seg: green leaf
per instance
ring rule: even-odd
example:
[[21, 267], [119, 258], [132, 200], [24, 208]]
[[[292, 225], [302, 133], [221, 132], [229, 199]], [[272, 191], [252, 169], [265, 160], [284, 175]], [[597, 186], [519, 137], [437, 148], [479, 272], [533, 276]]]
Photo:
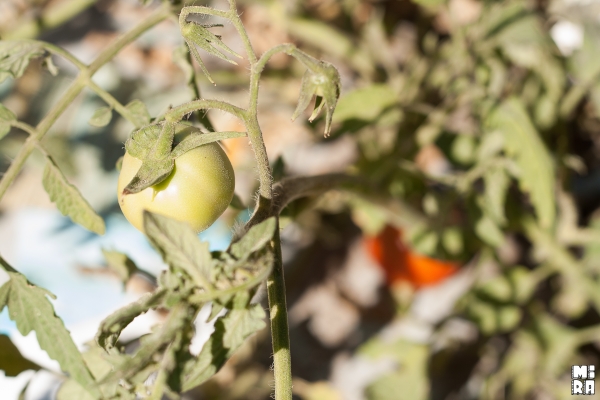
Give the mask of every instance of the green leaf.
[[52, 159], [48, 155], [43, 177], [43, 184], [44, 188], [49, 195], [51, 201], [55, 203], [62, 214], [70, 217], [72, 221], [97, 234], [104, 234], [105, 230], [105, 225], [103, 220], [93, 209], [83, 197], [76, 187], [70, 184]]
[[150, 123], [151, 117], [149, 113], [145, 104], [141, 100], [135, 99], [127, 104], [125, 107], [132, 113], [135, 119], [135, 126], [140, 127], [146, 125]]
[[89, 393], [95, 397], [100, 397], [95, 382], [85, 364], [83, 359], [61, 319], [55, 315], [54, 309], [47, 296], [55, 297], [51, 293], [32, 284], [21, 274], [9, 271], [10, 281], [4, 286], [9, 285], [8, 303], [9, 317], [15, 322], [20, 333], [25, 336], [32, 331], [36, 331], [36, 336], [40, 347], [46, 351], [50, 357], [58, 362], [63, 370], [69, 374], [71, 378], [79, 383]]
[[75, 381], [71, 379], [67, 379], [61, 386], [56, 394], [56, 400], [94, 400], [94, 397], [92, 396], [86, 391]]
[[522, 190], [529, 194], [531, 202], [534, 207], [541, 226], [547, 229], [553, 226], [556, 212], [555, 197], [555, 187], [554, 167], [551, 157], [540, 136], [534, 127], [521, 101], [516, 98], [512, 98], [505, 101], [492, 113], [488, 122], [491, 129], [496, 129], [503, 133], [506, 153], [515, 160], [520, 169], [519, 183]]
[[189, 151], [200, 146], [222, 140], [242, 137], [246, 136], [246, 132], [221, 132], [199, 133], [192, 133], [185, 137], [172, 151], [171, 156], [174, 159], [179, 157]]
[[137, 267], [133, 261], [125, 254], [115, 251], [111, 251], [103, 249], [102, 248], [102, 252], [107, 262], [109, 268], [118, 275], [122, 282], [127, 282], [133, 274], [137, 271]]
[[479, 238], [488, 244], [494, 247], [499, 247], [503, 244], [505, 239], [503, 233], [498, 226], [488, 215], [484, 214], [480, 218], [475, 225], [475, 231]]
[[109, 124], [111, 120], [112, 116], [112, 108], [108, 107], [102, 107], [97, 109], [89, 120], [89, 124], [96, 127], [103, 127]]
[[507, 173], [503, 168], [497, 167], [491, 167], [486, 170], [483, 177], [485, 186], [485, 190], [482, 203], [486, 210], [488, 215], [498, 224], [501, 226], [506, 223], [505, 210], [504, 212], [507, 193], [510, 185], [510, 179]]
[[230, 311], [227, 315], [217, 320], [215, 324], [215, 331], [204, 345], [199, 355], [194, 359], [188, 361], [184, 367], [183, 372], [184, 377], [183, 384], [183, 390], [186, 391], [198, 386], [214, 375], [225, 363], [249, 336], [266, 326], [265, 320], [265, 312], [259, 304], [254, 304], [248, 309]]
[[333, 120], [335, 122], [341, 122], [353, 119], [367, 121], [373, 121], [383, 113], [387, 109], [395, 105], [398, 101], [398, 97], [389, 85], [381, 84], [374, 84], [363, 88], [354, 90], [341, 97], [337, 105]]
[[272, 238], [275, 232], [276, 226], [276, 221], [275, 217], [272, 217], [254, 226], [237, 242], [231, 245], [230, 251], [236, 258], [240, 259], [247, 258], [250, 254], [259, 250], [265, 246]]
[[0, 103], [0, 140], [9, 133], [11, 129], [11, 126], [10, 122], [16, 120], [16, 115], [11, 111], [5, 107]]
[[126, 151], [132, 156], [141, 160], [145, 159], [153, 145], [160, 136], [162, 129], [161, 125], [152, 124], [154, 125], [148, 125], [132, 132], [125, 144]]
[[162, 256], [165, 262], [174, 268], [180, 269], [186, 272], [194, 281], [198, 286], [210, 291], [212, 287], [210, 280], [212, 265], [212, 259], [207, 242], [202, 242], [198, 239], [197, 235], [187, 223], [178, 221], [161, 215], [145, 211], [144, 214], [144, 228], [149, 240]]
[[160, 289], [151, 293], [147, 293], [135, 302], [131, 303], [124, 307], [116, 311], [102, 321], [96, 335], [96, 341], [98, 345], [107, 350], [111, 348], [115, 345], [122, 330], [133, 321], [136, 317], [161, 304], [166, 294], [165, 290]]
[[355, 69], [364, 75], [370, 76], [374, 72], [375, 68], [370, 55], [363, 51], [361, 47], [352, 42], [348, 35], [333, 27], [333, 25], [312, 19], [292, 18], [287, 17], [286, 20], [286, 29], [291, 35], [312, 46], [335, 58], [346, 60]]
[[10, 110], [0, 103], [0, 121], [4, 121], [8, 122], [15, 121], [17, 118], [15, 114]]
[[0, 84], [8, 77], [18, 78], [22, 76], [31, 59], [42, 56], [45, 52], [41, 44], [35, 42], [20, 40], [2, 40], [0, 43]]
[[123, 195], [126, 195], [138, 193], [167, 179], [173, 170], [175, 163], [174, 159], [168, 158], [157, 160], [144, 160], [140, 168], [136, 174], [123, 190]]
[[600, 28], [597, 24], [590, 21], [584, 24], [584, 30], [583, 43], [582, 47], [573, 54], [568, 60], [568, 67], [573, 74], [579, 85], [589, 86], [593, 81], [597, 79], [600, 72], [600, 61], [597, 56], [597, 50], [600, 45]]
[[12, 342], [9, 337], [3, 334], [0, 334], [0, 370], [3, 370], [6, 377], [14, 377], [26, 370], [39, 370], [40, 366], [22, 356], [17, 347]]
[[245, 339], [255, 332], [261, 330], [266, 326], [265, 319], [266, 315], [265, 312], [260, 304], [255, 304], [246, 309], [234, 309], [229, 311], [226, 317], [222, 319], [225, 329], [223, 337], [223, 345], [227, 348], [237, 348], [243, 343]]

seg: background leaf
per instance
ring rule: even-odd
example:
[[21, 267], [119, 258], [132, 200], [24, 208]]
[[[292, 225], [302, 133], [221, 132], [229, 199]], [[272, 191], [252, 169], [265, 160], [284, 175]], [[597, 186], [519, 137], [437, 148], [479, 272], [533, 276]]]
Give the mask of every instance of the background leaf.
[[553, 226], [556, 214], [554, 172], [554, 165], [546, 147], [534, 126], [521, 102], [516, 98], [512, 98], [502, 103], [492, 114], [489, 121], [489, 128], [498, 130], [503, 133], [506, 153], [514, 159], [519, 167], [519, 183], [522, 190], [529, 195], [541, 225], [545, 228], [549, 228]]
[[21, 40], [2, 40], [0, 43], [0, 83], [9, 77], [18, 78], [22, 76], [31, 59], [42, 56], [45, 52], [40, 43]]
[[22, 356], [17, 347], [12, 342], [9, 336], [0, 333], [0, 370], [4, 370], [5, 376], [14, 377], [26, 370], [39, 370], [40, 366]]
[[105, 225], [103, 220], [93, 209], [80, 193], [75, 186], [71, 185], [51, 158], [47, 156], [47, 163], [44, 171], [43, 182], [44, 188], [63, 215], [69, 216], [74, 222], [93, 232], [100, 234], [104, 234], [105, 230]]
[[132, 113], [136, 121], [135, 126], [140, 127], [146, 125], [150, 123], [151, 117], [149, 113], [145, 104], [141, 100], [135, 99], [127, 104], [125, 107]]
[[102, 107], [97, 109], [89, 120], [89, 124], [96, 127], [103, 127], [109, 124], [111, 120], [112, 116], [112, 108], [108, 107]]

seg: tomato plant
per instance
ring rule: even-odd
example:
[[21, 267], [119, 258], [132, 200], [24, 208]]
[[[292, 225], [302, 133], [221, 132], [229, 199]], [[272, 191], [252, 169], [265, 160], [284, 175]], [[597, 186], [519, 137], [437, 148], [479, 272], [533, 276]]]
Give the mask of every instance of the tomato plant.
[[[143, 211], [146, 210], [186, 222], [197, 232], [205, 230], [225, 211], [233, 197], [235, 182], [234, 172], [228, 157], [218, 143], [213, 142], [190, 150], [175, 159], [175, 167], [169, 176], [161, 182], [138, 193], [126, 195], [122, 194], [125, 187], [132, 179], [141, 167], [142, 161], [125, 152], [119, 178], [118, 186], [119, 204], [126, 218], [139, 230], [143, 232]], [[176, 140], [181, 140], [190, 133], [188, 129], [177, 135]]]

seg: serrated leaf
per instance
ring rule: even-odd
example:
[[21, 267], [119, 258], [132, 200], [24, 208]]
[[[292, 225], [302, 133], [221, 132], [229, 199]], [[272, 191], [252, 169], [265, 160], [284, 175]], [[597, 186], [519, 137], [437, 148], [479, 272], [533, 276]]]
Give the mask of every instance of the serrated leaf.
[[84, 198], [75, 186], [71, 185], [51, 158], [47, 156], [47, 161], [43, 177], [43, 185], [52, 202], [56, 203], [57, 207], [63, 215], [69, 216], [72, 221], [97, 234], [104, 234], [105, 230], [105, 225], [103, 219], [98, 215]]
[[223, 338], [223, 345], [228, 348], [232, 348], [239, 347], [244, 341], [248, 337], [255, 332], [264, 328], [266, 324], [264, 320], [266, 316], [265, 312], [260, 304], [255, 304], [246, 309], [231, 309], [223, 320], [225, 331]]
[[136, 301], [116, 311], [102, 321], [96, 335], [96, 341], [101, 348], [110, 349], [115, 345], [122, 330], [138, 316], [146, 312], [151, 309], [160, 305], [166, 294], [165, 290], [159, 289], [153, 292], [145, 294]]
[[[176, 124], [167, 122], [163, 124], [158, 137], [153, 141], [147, 141], [145, 145], [150, 147], [146, 148], [147, 153], [142, 160], [142, 164], [136, 174], [123, 190], [123, 195], [134, 194], [142, 191], [165, 180], [171, 173], [175, 165], [174, 159], [171, 156], [172, 147], [175, 135], [176, 128]], [[146, 136], [147, 140], [150, 137]]]
[[164, 261], [172, 267], [180, 269], [186, 272], [194, 281], [198, 286], [210, 291], [212, 287], [210, 280], [212, 264], [212, 259], [207, 242], [202, 242], [198, 239], [197, 235], [187, 223], [178, 221], [164, 216], [145, 211], [144, 214], [144, 229], [150, 241], [163, 257]]
[[123, 190], [123, 195], [126, 195], [138, 193], [165, 180], [171, 173], [175, 165], [174, 159], [167, 158], [160, 160], [145, 160], [136, 174]]
[[102, 107], [97, 109], [89, 120], [89, 124], [96, 127], [103, 127], [109, 124], [112, 118], [112, 108], [108, 107]]
[[192, 133], [185, 137], [172, 151], [171, 156], [174, 159], [179, 157], [189, 151], [200, 146], [222, 140], [242, 137], [246, 136], [246, 132], [240, 132], [233, 131], [229, 132], [221, 132], [199, 133]]
[[25, 336], [32, 331], [36, 331], [36, 336], [40, 347], [46, 351], [50, 357], [58, 362], [63, 370], [67, 373], [94, 397], [100, 397], [95, 382], [85, 364], [83, 359], [61, 319], [55, 315], [54, 309], [47, 296], [54, 296], [49, 292], [29, 283], [24, 276], [18, 273], [8, 272], [11, 280], [5, 285], [9, 285], [8, 303], [9, 317], [15, 322], [20, 333]]
[[276, 221], [275, 217], [272, 217], [254, 226], [238, 241], [231, 245], [230, 251], [236, 258], [241, 259], [248, 257], [252, 253], [259, 250], [271, 240], [275, 232], [276, 225]]
[[145, 104], [141, 100], [135, 99], [127, 104], [125, 107], [132, 113], [135, 119], [135, 126], [140, 127], [146, 125], [150, 123], [151, 117], [149, 113]]
[[265, 312], [259, 304], [255, 304], [248, 309], [231, 311], [225, 316], [217, 320], [215, 324], [215, 331], [204, 345], [199, 355], [194, 359], [188, 361], [184, 367], [183, 373], [184, 377], [183, 382], [183, 390], [186, 391], [198, 386], [214, 375], [225, 363], [248, 337], [257, 331], [263, 329], [266, 325], [264, 320], [265, 316]]
[[154, 143], [160, 135], [163, 127], [160, 125], [152, 124], [141, 128], [132, 132], [125, 144], [126, 151], [132, 156], [141, 160], [144, 160], [147, 156]]
[[40, 366], [22, 356], [18, 348], [14, 345], [9, 337], [3, 334], [0, 334], [0, 370], [3, 370], [6, 377], [14, 377], [27, 370], [39, 370]]
[[534, 127], [520, 100], [516, 98], [512, 98], [503, 102], [490, 116], [489, 124], [492, 129], [497, 129], [503, 133], [506, 153], [514, 159], [520, 169], [519, 183], [522, 190], [528, 193], [542, 227], [549, 228], [553, 226], [556, 212], [555, 197], [555, 185], [554, 168], [551, 157], [540, 136]]
[[22, 76], [31, 59], [42, 56], [45, 52], [41, 44], [35, 42], [20, 40], [4, 40], [0, 42], [0, 84], [8, 77], [18, 78]]
[[111, 251], [103, 249], [102, 248], [102, 252], [107, 263], [109, 268], [118, 275], [122, 282], [127, 282], [133, 274], [137, 271], [137, 267], [133, 261], [125, 254], [115, 251]]

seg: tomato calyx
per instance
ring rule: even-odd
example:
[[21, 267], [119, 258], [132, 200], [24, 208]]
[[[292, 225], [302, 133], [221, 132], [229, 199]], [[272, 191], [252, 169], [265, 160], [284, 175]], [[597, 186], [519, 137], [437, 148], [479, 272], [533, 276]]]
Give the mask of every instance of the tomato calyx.
[[156, 185], [164, 181], [171, 173], [175, 165], [175, 160], [187, 152], [200, 146], [225, 139], [245, 136], [244, 132], [216, 132], [204, 133], [194, 126], [180, 122], [162, 121], [158, 123], [148, 125], [132, 132], [125, 144], [126, 151], [132, 156], [143, 162], [136, 174], [123, 190], [121, 195], [126, 195], [138, 193], [149, 187]]
[[339, 71], [331, 64], [327, 62], [318, 60], [302, 52], [295, 52], [293, 55], [308, 68], [303, 76], [298, 104], [296, 109], [293, 114], [292, 120], [295, 120], [308, 106], [313, 96], [316, 96], [316, 101], [315, 108], [309, 119], [310, 123], [319, 115], [323, 108], [325, 108], [325, 137], [329, 136], [331, 129], [332, 118], [340, 93], [341, 84]]

